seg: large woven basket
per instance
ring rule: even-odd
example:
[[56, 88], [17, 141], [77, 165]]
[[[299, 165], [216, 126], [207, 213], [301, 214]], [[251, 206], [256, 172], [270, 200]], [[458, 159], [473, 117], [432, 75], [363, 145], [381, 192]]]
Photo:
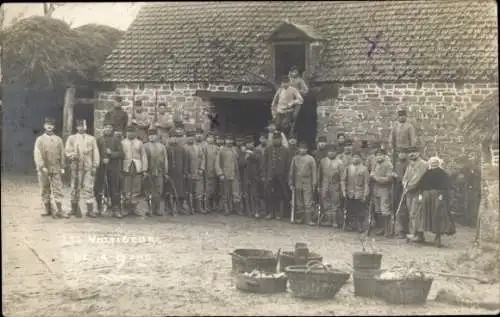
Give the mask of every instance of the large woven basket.
[[407, 305], [414, 304], [412, 305], [425, 304], [433, 281], [433, 278], [417, 279], [386, 279], [376, 278], [377, 290], [377, 297], [384, 299], [388, 304]]
[[355, 270], [361, 269], [364, 270], [369, 269], [373, 269], [377, 270], [380, 269], [381, 265], [382, 258], [382, 254], [377, 253], [361, 252], [356, 252], [354, 253], [353, 254], [353, 266]]
[[355, 296], [364, 297], [368, 297], [373, 298], [378, 296], [377, 288], [377, 282], [376, 278], [385, 270], [358, 270], [353, 272], [353, 276], [354, 292]]
[[341, 271], [327, 268], [320, 264], [322, 266], [314, 265], [310, 265], [292, 266], [286, 267], [285, 271], [288, 277], [290, 289], [294, 297], [306, 299], [332, 299], [340, 290], [345, 285], [351, 274]]
[[241, 273], [250, 272], [256, 269], [266, 273], [276, 273], [277, 262], [277, 258], [272, 251], [268, 250], [260, 249], [236, 249], [231, 253], [232, 261], [232, 271], [235, 273]]
[[242, 291], [248, 292], [259, 293], [277, 293], [286, 291], [287, 277], [283, 276], [274, 278], [260, 278], [247, 276], [243, 274], [239, 273], [236, 277], [236, 288]]
[[[290, 252], [285, 251], [280, 254], [279, 259], [279, 269], [282, 273], [284, 271], [286, 267], [290, 266], [299, 265], [299, 263], [296, 263], [294, 255], [294, 251]], [[323, 258], [323, 257], [318, 254], [311, 252], [310, 252], [307, 257], [306, 263], [310, 260], [312, 260], [322, 262]]]

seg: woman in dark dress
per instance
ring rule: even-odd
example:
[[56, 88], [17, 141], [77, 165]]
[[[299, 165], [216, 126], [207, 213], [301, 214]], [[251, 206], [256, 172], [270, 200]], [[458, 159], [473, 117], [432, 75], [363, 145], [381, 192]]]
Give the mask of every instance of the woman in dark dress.
[[439, 248], [441, 245], [441, 234], [450, 235], [455, 234], [455, 226], [449, 209], [450, 189], [450, 178], [446, 172], [441, 168], [441, 160], [437, 157], [433, 157], [429, 159], [429, 168], [424, 174], [417, 185], [417, 189], [420, 193], [416, 201], [418, 210], [417, 215], [417, 223], [416, 228], [419, 235], [423, 237], [424, 232], [431, 232], [435, 234], [434, 242]]

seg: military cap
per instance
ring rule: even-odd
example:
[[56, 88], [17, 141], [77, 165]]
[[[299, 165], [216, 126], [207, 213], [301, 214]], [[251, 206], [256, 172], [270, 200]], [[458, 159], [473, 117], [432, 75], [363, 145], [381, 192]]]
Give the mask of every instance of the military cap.
[[114, 96], [115, 101], [120, 102], [124, 101], [123, 100], [123, 98], [121, 96], [117, 95]]
[[414, 146], [411, 146], [407, 148], [408, 153], [419, 152], [419, 151], [418, 147]]
[[86, 125], [86, 121], [83, 119], [77, 119], [76, 122], [76, 126], [84, 126]]
[[361, 148], [363, 149], [367, 149], [368, 147], [368, 140], [362, 140], [361, 143]]
[[325, 136], [319, 136], [318, 138], [318, 142], [327, 142], [327, 137]]
[[126, 132], [135, 132], [136, 130], [135, 126], [131, 125], [129, 125], [128, 127], [127, 125]]
[[401, 147], [398, 149], [400, 153], [410, 153], [409, 148], [407, 147]]
[[345, 137], [345, 133], [343, 132], [338, 132], [336, 136], [338, 138], [341, 136]]
[[186, 131], [186, 135], [187, 137], [191, 137], [195, 136], [195, 131], [191, 130], [187, 130], [189, 131]]
[[407, 116], [407, 111], [403, 109], [397, 111], [398, 116]]
[[286, 83], [290, 82], [290, 79], [288, 75], [284, 75], [281, 80], [282, 83]]
[[200, 127], [196, 127], [195, 129], [195, 133], [200, 134], [202, 134], [204, 132], [202, 128]]
[[260, 132], [259, 137], [267, 137], [268, 136], [268, 132]]
[[134, 102], [134, 106], [142, 106], [142, 100], [135, 100]]
[[282, 136], [282, 135], [280, 131], [274, 131], [273, 134], [273, 138], [281, 138]]
[[181, 137], [183, 135], [183, 131], [179, 129], [175, 129], [173, 133], [175, 137]]
[[105, 126], [109, 125], [113, 126], [113, 122], [110, 120], [104, 120], [103, 125]]
[[206, 136], [209, 137], [207, 136], [215, 137], [215, 133], [212, 131], [207, 131]]
[[386, 155], [387, 153], [385, 149], [381, 148], [377, 148], [375, 152], [376, 155], [380, 154], [382, 155]]
[[356, 149], [352, 151], [352, 156], [361, 156], [361, 152], [358, 150]]
[[50, 124], [54, 125], [55, 123], [55, 119], [51, 117], [45, 117], [44, 120], [44, 124]]
[[160, 103], [159, 102], [158, 107], [166, 107], [166, 104], [164, 103]]
[[298, 71], [298, 67], [296, 65], [292, 65], [294, 66], [291, 66], [289, 71]]
[[380, 141], [375, 141], [373, 142], [371, 147], [374, 149], [377, 149], [382, 148], [382, 145]]
[[346, 140], [343, 142], [344, 147], [345, 146], [352, 146], [353, 143], [352, 140], [348, 140], [350, 139]]
[[156, 135], [157, 133], [157, 129], [154, 127], [150, 127], [148, 130], [148, 134], [151, 135]]
[[306, 148], [307, 150], [308, 146], [307, 143], [303, 141], [302, 141], [298, 143], [298, 148]]

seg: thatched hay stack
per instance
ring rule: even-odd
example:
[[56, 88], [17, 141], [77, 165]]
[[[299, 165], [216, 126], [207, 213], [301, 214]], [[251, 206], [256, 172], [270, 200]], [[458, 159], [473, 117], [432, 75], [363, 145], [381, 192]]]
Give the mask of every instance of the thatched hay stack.
[[86, 67], [88, 76], [88, 79], [98, 79], [99, 75], [98, 71], [100, 67], [105, 61], [107, 57], [112, 51], [123, 34], [123, 31], [108, 26], [95, 24], [87, 24], [74, 29], [80, 38], [80, 42], [86, 47], [87, 51], [85, 55], [86, 59]]
[[71, 29], [67, 23], [61, 20], [45, 17], [35, 16], [20, 21], [2, 32], [4, 77], [12, 81], [19, 80], [30, 87], [39, 88], [49, 88], [61, 84], [69, 84], [93, 78], [96, 74], [96, 70], [103, 62], [114, 46], [121, 35], [121, 31], [106, 26], [92, 25], [83, 26], [77, 29]]
[[473, 111], [471, 111], [463, 121], [462, 126], [464, 133], [474, 139], [481, 141], [490, 141], [498, 139], [499, 131], [499, 92], [497, 91], [487, 96]]

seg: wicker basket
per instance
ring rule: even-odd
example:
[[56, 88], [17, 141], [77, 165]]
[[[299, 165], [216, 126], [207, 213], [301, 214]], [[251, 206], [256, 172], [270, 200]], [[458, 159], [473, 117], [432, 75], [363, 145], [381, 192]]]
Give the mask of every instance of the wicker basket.
[[377, 296], [383, 299], [390, 304], [406, 305], [413, 304], [425, 304], [433, 281], [433, 278], [417, 279], [384, 279], [376, 278], [377, 292]]
[[[279, 269], [282, 273], [285, 269], [287, 266], [301, 265], [295, 261], [295, 256], [294, 252], [282, 252], [279, 257]], [[322, 262], [323, 258], [318, 254], [311, 252], [308, 255], [306, 262], [310, 260], [312, 260]]]
[[371, 298], [378, 297], [377, 286], [377, 282], [376, 278], [386, 270], [358, 270], [353, 272], [353, 276], [354, 292], [355, 296], [364, 297], [369, 297]]
[[232, 257], [232, 271], [235, 273], [241, 273], [250, 272], [256, 269], [266, 273], [276, 273], [277, 262], [277, 258], [272, 251], [268, 250], [258, 249], [237, 249], [230, 253]]
[[340, 290], [350, 277], [350, 274], [345, 272], [328, 268], [323, 265], [317, 263], [313, 265], [292, 266], [286, 267], [285, 271], [288, 277], [290, 288], [294, 297], [306, 299], [332, 299]]
[[359, 252], [355, 252], [353, 255], [353, 266], [355, 270], [360, 270], [358, 269], [364, 270], [369, 269], [376, 270], [380, 269], [381, 265], [382, 258], [382, 254], [377, 253]]
[[241, 273], [236, 275], [236, 288], [242, 291], [248, 292], [259, 293], [277, 293], [286, 291], [287, 277], [285, 276], [273, 278], [260, 278], [247, 276]]

